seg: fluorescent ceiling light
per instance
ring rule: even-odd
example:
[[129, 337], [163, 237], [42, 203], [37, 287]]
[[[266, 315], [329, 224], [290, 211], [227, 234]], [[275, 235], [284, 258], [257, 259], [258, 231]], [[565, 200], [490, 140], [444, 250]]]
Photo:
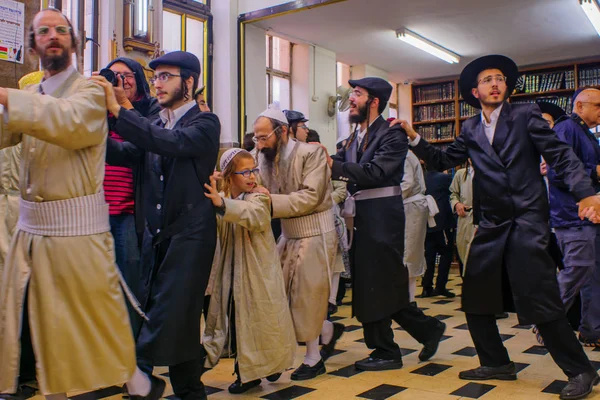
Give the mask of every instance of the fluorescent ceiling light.
[[592, 24], [599, 35], [600, 35], [600, 8], [596, 0], [579, 0], [581, 6], [589, 20]]
[[456, 54], [430, 41], [407, 29], [401, 29], [396, 32], [397, 38], [432, 55], [433, 55], [451, 64], [460, 62], [460, 57]]

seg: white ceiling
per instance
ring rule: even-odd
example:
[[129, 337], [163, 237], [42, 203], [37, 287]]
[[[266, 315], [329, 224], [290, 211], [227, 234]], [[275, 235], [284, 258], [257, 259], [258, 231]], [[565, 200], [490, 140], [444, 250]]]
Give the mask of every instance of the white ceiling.
[[[347, 1], [261, 21], [254, 25], [336, 52], [338, 61], [351, 65], [369, 64], [388, 72], [390, 80], [397, 82], [446, 76], [457, 75], [468, 62], [482, 55], [496, 53], [508, 55], [520, 66], [591, 57], [600, 57], [600, 38], [586, 17], [577, 0], [347, 0]], [[394, 31], [403, 27], [407, 28], [460, 55], [461, 63], [452, 65], [440, 60], [397, 39]]]

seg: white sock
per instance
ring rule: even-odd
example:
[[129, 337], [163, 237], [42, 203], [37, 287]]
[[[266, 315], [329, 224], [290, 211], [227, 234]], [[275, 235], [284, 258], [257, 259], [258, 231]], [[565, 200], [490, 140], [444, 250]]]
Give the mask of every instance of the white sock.
[[410, 302], [414, 302], [415, 300], [415, 295], [417, 288], [417, 277], [409, 277], [409, 283], [408, 281], [409, 291], [409, 300]]
[[151, 387], [151, 382], [148, 376], [144, 373], [137, 367], [132, 377], [127, 383], [127, 390], [129, 395], [133, 395], [146, 396], [150, 393]]
[[307, 350], [303, 363], [308, 365], [308, 366], [312, 367], [318, 363], [321, 359], [319, 348], [319, 339], [317, 338], [306, 342], [306, 346]]
[[332, 339], [334, 331], [333, 324], [331, 321], [327, 320], [326, 319], [323, 323], [321, 334], [321, 340], [322, 344], [328, 344]]
[[66, 393], [61, 393], [57, 394], [47, 395], [45, 397], [46, 400], [68, 400]]
[[332, 281], [330, 293], [329, 303], [336, 305], [337, 303], [336, 297], [337, 297], [338, 290], [340, 278], [341, 273], [337, 272], [338, 273], [334, 273], [332, 277]]

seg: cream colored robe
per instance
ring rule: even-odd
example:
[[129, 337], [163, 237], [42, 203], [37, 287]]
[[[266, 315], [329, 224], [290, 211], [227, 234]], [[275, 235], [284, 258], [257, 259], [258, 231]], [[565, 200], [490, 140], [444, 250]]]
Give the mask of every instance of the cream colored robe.
[[[40, 392], [45, 395], [65, 392], [86, 391], [125, 383], [132, 375], [136, 366], [134, 344], [114, 253], [113, 239], [110, 232], [85, 236], [40, 236], [17, 230], [9, 252], [0, 286], [0, 393], [15, 393], [19, 367], [19, 339], [25, 291], [28, 284], [29, 318]], [[0, 137], [0, 148], [22, 143], [22, 152], [20, 176], [20, 193], [25, 200], [33, 202], [55, 201], [96, 194], [102, 191], [105, 161], [107, 126], [104, 91], [75, 72], [51, 95], [37, 95], [37, 84], [23, 91], [9, 90], [8, 103], [9, 120]]]
[[215, 254], [215, 260], [213, 264], [214, 282], [203, 341], [207, 354], [206, 366], [210, 368], [216, 366], [227, 342], [229, 330], [228, 313], [229, 298], [232, 292], [235, 305], [235, 320], [237, 339], [237, 360], [239, 364], [240, 377], [243, 383], [284, 371], [292, 366], [294, 360], [296, 341], [284, 285], [280, 261], [270, 223], [270, 197], [260, 194], [247, 194], [243, 200], [225, 199], [225, 215], [217, 216], [220, 252]]
[[[451, 208], [455, 213], [455, 207], [458, 202], [462, 203], [469, 207], [473, 207], [472, 190], [472, 178], [470, 174], [466, 174], [468, 169], [464, 168], [457, 171], [453, 179], [450, 189], [451, 194], [450, 196]], [[473, 209], [467, 212], [466, 217], [458, 217], [456, 240], [458, 254], [462, 262], [465, 263], [469, 248], [474, 236], [475, 230], [473, 223]]]
[[[332, 198], [336, 208], [336, 212], [339, 216], [339, 204], [345, 200], [347, 196], [347, 186], [346, 182], [334, 180], [332, 182], [333, 191], [332, 192]], [[343, 261], [343, 257], [342, 250], [338, 244], [338, 247], [334, 264], [332, 271], [332, 273], [341, 273], [345, 271], [345, 266]]]
[[[423, 275], [426, 265], [424, 248], [429, 212], [427, 201], [424, 199], [404, 204], [405, 218], [405, 234], [404, 263], [407, 267], [411, 278]], [[404, 174], [401, 185], [403, 201], [411, 197], [418, 194], [425, 194], [426, 187], [422, 169], [419, 160], [413, 152], [409, 151], [406, 158], [404, 168]]]
[[[316, 339], [320, 334], [323, 322], [327, 315], [327, 309], [330, 287], [330, 280], [337, 251], [338, 238], [335, 229], [326, 233], [298, 239], [287, 238], [282, 234], [277, 246], [280, 254], [287, 294], [297, 339], [300, 343]], [[331, 178], [331, 171], [327, 164], [326, 154], [320, 146], [289, 140], [294, 148], [287, 162], [289, 168], [279, 170], [280, 187], [271, 191], [273, 213], [272, 217], [284, 219], [300, 217], [331, 210], [333, 206]], [[264, 166], [263, 154], [258, 153], [258, 163], [261, 168], [260, 173], [261, 177], [267, 170]]]
[[1, 278], [6, 257], [19, 215], [19, 167], [21, 156], [21, 145], [15, 146], [0, 150], [0, 280]]

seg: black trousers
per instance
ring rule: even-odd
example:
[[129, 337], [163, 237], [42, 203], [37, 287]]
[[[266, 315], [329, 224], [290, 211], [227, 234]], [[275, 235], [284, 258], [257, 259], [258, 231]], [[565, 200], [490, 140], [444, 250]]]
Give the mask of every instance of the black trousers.
[[425, 241], [425, 255], [427, 267], [422, 280], [422, 285], [424, 290], [433, 290], [433, 280], [435, 269], [437, 255], [440, 254], [440, 259], [438, 272], [435, 289], [440, 290], [445, 290], [453, 256], [454, 240], [454, 233], [452, 229], [449, 229], [432, 232], [428, 232]]
[[[536, 325], [552, 358], [568, 377], [572, 377], [582, 373], [595, 370], [591, 364], [570, 326], [565, 316], [561, 319]], [[507, 351], [502, 342], [494, 315], [479, 315], [466, 313], [466, 317], [470, 333], [482, 366], [495, 367], [510, 364], [510, 358]]]
[[[192, 400], [205, 397], [205, 391], [203, 383], [201, 381], [201, 376], [203, 372], [203, 368], [204, 356], [199, 358], [174, 365], [169, 366], [169, 376], [174, 393], [179, 399], [186, 400]], [[152, 375], [153, 366], [143, 361], [138, 360], [138, 368], [148, 375]]]
[[36, 380], [36, 372], [35, 365], [36, 363], [35, 356], [32, 344], [28, 310], [28, 287], [25, 293], [25, 299], [23, 308], [22, 325], [20, 340], [21, 344], [20, 366], [18, 383], [20, 384]]
[[421, 343], [427, 342], [431, 337], [440, 322], [435, 318], [426, 315], [412, 303], [411, 305], [397, 312], [388, 318], [373, 322], [363, 323], [364, 337], [366, 346], [370, 349], [374, 350], [370, 356], [374, 358], [389, 360], [400, 360], [402, 356], [399, 346], [394, 341], [394, 334], [391, 325], [393, 320], [397, 323], [416, 340]]

